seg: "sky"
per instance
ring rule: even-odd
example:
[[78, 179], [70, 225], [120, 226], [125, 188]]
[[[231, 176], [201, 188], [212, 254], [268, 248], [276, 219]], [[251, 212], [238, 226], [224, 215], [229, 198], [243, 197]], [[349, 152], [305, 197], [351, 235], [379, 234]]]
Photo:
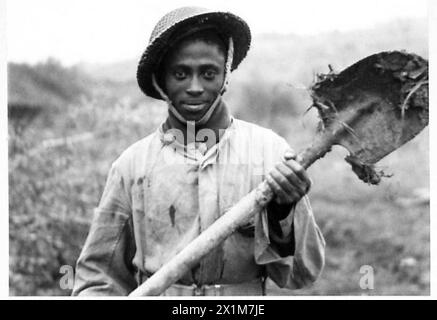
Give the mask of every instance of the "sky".
[[72, 1], [59, 0], [6, 0], [7, 22], [6, 28], [7, 36], [7, 53], [8, 61], [33, 63], [53, 57], [68, 65], [80, 62], [97, 63], [109, 63], [138, 57], [147, 45], [150, 34], [157, 21], [166, 13], [175, 8], [188, 5], [204, 6], [233, 12], [248, 22], [253, 34], [268, 33], [293, 33], [301, 35], [307, 35], [337, 30], [342, 31], [367, 28], [399, 18], [427, 18], [427, 0], [329, 0], [307, 0], [303, 1], [289, 0], [248, 1], [226, 0], [193, 0], [189, 1], [175, 0], [79, 0]]

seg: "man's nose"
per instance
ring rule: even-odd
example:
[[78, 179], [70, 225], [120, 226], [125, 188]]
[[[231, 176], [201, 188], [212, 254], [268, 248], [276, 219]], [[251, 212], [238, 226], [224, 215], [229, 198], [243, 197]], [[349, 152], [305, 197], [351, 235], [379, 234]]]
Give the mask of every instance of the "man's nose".
[[187, 93], [191, 95], [199, 95], [203, 93], [204, 89], [202, 85], [197, 76], [193, 76], [191, 80], [187, 89]]

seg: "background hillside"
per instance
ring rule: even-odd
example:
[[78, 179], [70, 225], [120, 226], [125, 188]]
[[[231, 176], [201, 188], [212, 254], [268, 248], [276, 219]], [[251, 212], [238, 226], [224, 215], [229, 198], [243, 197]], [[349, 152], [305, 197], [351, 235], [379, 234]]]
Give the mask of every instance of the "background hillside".
[[[136, 59], [109, 65], [82, 64], [68, 68], [53, 59], [34, 65], [10, 63], [8, 71], [9, 161], [10, 295], [67, 295], [71, 292], [60, 288], [61, 265], [74, 265], [87, 234], [93, 211], [99, 200], [110, 165], [125, 148], [153, 131], [166, 116], [166, 108], [161, 102], [147, 98], [138, 89], [135, 78]], [[365, 185], [357, 179], [343, 159], [347, 153], [339, 147], [308, 170], [315, 183], [310, 196], [317, 221], [320, 225], [327, 241], [327, 266], [321, 278], [312, 288], [291, 292], [269, 285], [269, 294], [354, 295], [406, 295], [429, 295], [429, 138], [426, 130], [412, 141], [378, 164], [395, 175], [377, 187]], [[318, 121], [315, 111], [304, 112], [311, 105], [307, 90], [317, 73], [328, 73], [328, 64], [338, 71], [366, 56], [381, 51], [402, 49], [428, 57], [428, 34], [426, 22], [419, 20], [400, 20], [366, 30], [343, 33], [327, 33], [309, 37], [290, 35], [267, 34], [255, 37], [248, 58], [232, 76], [230, 89], [225, 98], [235, 116], [271, 128], [285, 137], [296, 150], [310, 143]], [[360, 267], [370, 265], [375, 271], [375, 290], [362, 290], [359, 285]]]

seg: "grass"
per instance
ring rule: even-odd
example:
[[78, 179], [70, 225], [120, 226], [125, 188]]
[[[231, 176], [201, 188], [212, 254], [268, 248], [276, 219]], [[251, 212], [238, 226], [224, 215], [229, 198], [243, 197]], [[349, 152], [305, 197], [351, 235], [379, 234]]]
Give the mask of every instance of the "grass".
[[[411, 191], [421, 188], [428, 188], [428, 136], [426, 130], [411, 142], [385, 159], [381, 164], [394, 174], [393, 178], [386, 179], [378, 186], [370, 186], [363, 183], [357, 178], [343, 159], [347, 152], [338, 148], [310, 168], [309, 172], [314, 182], [310, 197], [316, 218], [326, 239], [326, 267], [320, 280], [311, 288], [291, 292], [270, 286], [270, 295], [354, 295], [369, 294], [380, 295], [429, 294], [429, 203], [416, 203]], [[65, 127], [73, 119], [88, 119], [76, 127], [65, 129], [64, 135], [93, 130], [95, 134], [94, 140], [32, 152], [43, 137], [49, 138], [53, 132], [41, 130], [30, 130], [23, 136], [11, 138], [10, 148], [16, 150], [10, 153], [10, 254], [10, 279], [12, 295], [64, 295], [70, 293], [58, 287], [61, 275], [58, 270], [63, 264], [74, 265], [87, 233], [93, 210], [102, 192], [107, 172], [112, 161], [130, 144], [154, 130], [156, 121], [147, 125], [134, 119], [147, 119], [149, 109], [115, 106], [90, 105], [81, 107], [80, 113], [75, 108], [64, 117]], [[363, 290], [359, 287], [360, 269], [364, 265], [371, 265], [375, 271], [374, 290]], [[293, 137], [289, 139], [291, 146], [294, 140], [305, 141], [311, 134], [312, 126], [302, 129], [300, 119], [288, 119], [294, 130]], [[402, 266], [402, 262], [413, 257], [413, 266]], [[154, 116], [160, 113], [159, 106], [152, 106]], [[412, 203], [402, 203], [398, 199], [411, 199]], [[97, 122], [84, 116], [94, 114]], [[296, 134], [300, 130], [302, 139]]]

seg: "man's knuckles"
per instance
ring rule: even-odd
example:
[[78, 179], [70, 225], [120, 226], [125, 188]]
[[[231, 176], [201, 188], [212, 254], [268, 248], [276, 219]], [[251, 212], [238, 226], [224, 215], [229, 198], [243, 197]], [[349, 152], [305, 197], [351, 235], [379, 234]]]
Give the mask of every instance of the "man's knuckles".
[[294, 160], [290, 160], [285, 162], [286, 166], [296, 174], [300, 177], [304, 177], [306, 175], [306, 171], [301, 164]]
[[279, 184], [282, 189], [286, 189], [290, 187], [288, 186], [290, 183], [286, 175], [283, 174], [279, 168], [274, 169], [271, 174], [274, 180]]
[[306, 189], [307, 180], [305, 176], [304, 179], [300, 178], [296, 171], [293, 170], [284, 164], [277, 165], [277, 169], [285, 178], [288, 181], [295, 187], [305, 191]]

